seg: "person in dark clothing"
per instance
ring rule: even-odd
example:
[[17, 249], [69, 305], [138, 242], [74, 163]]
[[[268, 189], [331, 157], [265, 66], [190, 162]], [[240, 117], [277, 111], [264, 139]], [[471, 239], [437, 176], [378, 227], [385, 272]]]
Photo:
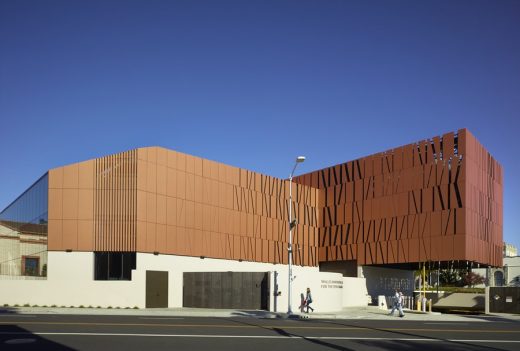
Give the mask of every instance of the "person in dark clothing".
[[306, 308], [306, 302], [305, 297], [303, 293], [301, 293], [301, 302], [299, 308], [301, 313], [305, 312], [304, 311], [305, 306]]
[[395, 310], [398, 309], [399, 290], [397, 289], [396, 288], [395, 293], [392, 297], [392, 308], [390, 313], [388, 314], [393, 316]]
[[306, 305], [307, 311], [305, 312], [309, 313], [309, 310], [310, 308], [313, 313], [314, 311], [314, 310], [310, 305], [313, 301], [310, 288], [307, 288], [306, 297]]

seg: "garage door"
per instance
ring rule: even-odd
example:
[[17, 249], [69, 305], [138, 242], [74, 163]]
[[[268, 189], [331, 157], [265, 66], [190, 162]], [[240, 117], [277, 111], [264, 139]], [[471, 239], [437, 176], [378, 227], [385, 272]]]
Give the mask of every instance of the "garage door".
[[269, 272], [187, 272], [183, 274], [183, 307], [239, 309], [256, 309], [269, 310]]

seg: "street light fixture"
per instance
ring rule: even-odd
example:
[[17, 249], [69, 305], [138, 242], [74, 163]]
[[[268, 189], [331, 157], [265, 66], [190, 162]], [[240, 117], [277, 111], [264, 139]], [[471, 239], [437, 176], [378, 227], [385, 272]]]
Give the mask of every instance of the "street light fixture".
[[289, 234], [288, 257], [288, 315], [292, 314], [291, 304], [291, 300], [292, 292], [291, 294], [292, 282], [292, 229], [297, 225], [297, 219], [292, 220], [292, 179], [295, 171], [298, 164], [305, 161], [305, 156], [298, 156], [295, 163], [289, 178]]

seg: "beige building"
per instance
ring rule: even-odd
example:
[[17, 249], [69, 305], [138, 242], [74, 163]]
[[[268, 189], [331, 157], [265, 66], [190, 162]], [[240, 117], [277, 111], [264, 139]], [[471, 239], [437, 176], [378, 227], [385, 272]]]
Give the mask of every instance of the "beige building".
[[517, 247], [512, 244], [504, 243], [504, 257], [514, 257], [518, 255], [518, 252]]
[[27, 279], [34, 279], [46, 277], [47, 257], [47, 236], [41, 233], [40, 225], [25, 225], [18, 229], [15, 223], [0, 221], [0, 279], [5, 278], [11, 279], [16, 276], [17, 277]]

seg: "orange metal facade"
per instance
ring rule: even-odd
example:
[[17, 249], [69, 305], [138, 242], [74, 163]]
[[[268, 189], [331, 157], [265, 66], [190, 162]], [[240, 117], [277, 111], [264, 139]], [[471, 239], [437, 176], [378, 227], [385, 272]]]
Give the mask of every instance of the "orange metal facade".
[[321, 189], [324, 197], [319, 233], [319, 261], [354, 260], [360, 265], [463, 261], [495, 266], [502, 266], [502, 168], [466, 129], [411, 144], [300, 176], [295, 181]]
[[[49, 250], [98, 251], [128, 251], [195, 256], [273, 263], [287, 263], [288, 222], [288, 183], [283, 180], [158, 147], [148, 147], [50, 170], [49, 175]], [[293, 212], [299, 218], [299, 223], [293, 232], [294, 264], [317, 266], [318, 211], [319, 189], [293, 183]]]
[[[464, 260], [497, 266], [501, 266], [502, 224], [502, 168], [466, 129], [451, 133], [296, 177], [293, 186], [293, 211], [299, 222], [294, 233], [294, 264], [315, 266], [324, 261], [355, 260], [360, 265]], [[129, 251], [207, 257], [287, 264], [288, 221], [288, 182], [283, 180], [158, 147], [147, 147], [58, 168], [49, 171], [49, 250], [98, 251]]]

